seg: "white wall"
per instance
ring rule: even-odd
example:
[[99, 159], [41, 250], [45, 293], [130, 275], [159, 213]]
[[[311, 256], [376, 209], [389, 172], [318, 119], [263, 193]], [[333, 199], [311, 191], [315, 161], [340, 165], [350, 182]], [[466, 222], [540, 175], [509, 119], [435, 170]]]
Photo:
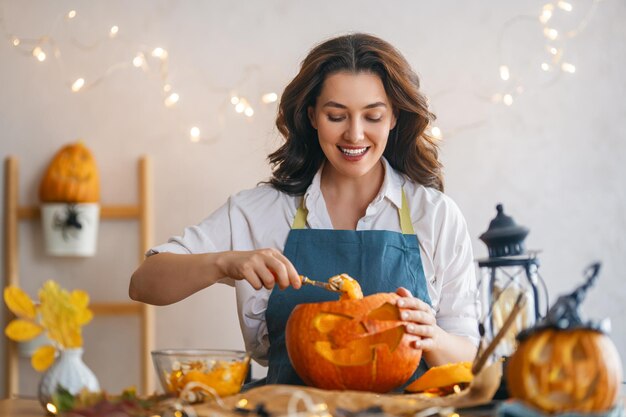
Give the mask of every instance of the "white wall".
[[[582, 282], [581, 270], [593, 259], [603, 260], [602, 276], [583, 306], [588, 318], [612, 317], [614, 340], [626, 359], [626, 286], [622, 285], [626, 262], [626, 130], [624, 126], [626, 83], [622, 73], [626, 62], [626, 3], [616, 0], [601, 1], [583, 33], [564, 44], [567, 60], [577, 65], [577, 71], [546, 86], [547, 77], [536, 67], [544, 55], [545, 43], [536, 17], [544, 4], [539, 1], [510, 2], [402, 1], [213, 1], [100, 1], [94, 2], [14, 0], [0, 3], [5, 30], [27, 39], [50, 33], [56, 17], [75, 7], [79, 15], [71, 22], [60, 21], [53, 35], [62, 51], [63, 68], [50, 58], [41, 64], [0, 40], [0, 116], [1, 136], [0, 156], [17, 155], [21, 162], [20, 201], [23, 206], [37, 204], [37, 187], [49, 159], [62, 144], [82, 137], [97, 157], [102, 178], [102, 203], [123, 204], [136, 202], [136, 159], [147, 152], [154, 160], [156, 242], [161, 242], [216, 209], [231, 194], [254, 185], [270, 174], [264, 157], [280, 142], [273, 125], [276, 106], [257, 103], [255, 116], [249, 121], [222, 105], [249, 65], [259, 68], [240, 92], [255, 99], [267, 91], [279, 92], [293, 76], [310, 46], [324, 38], [348, 31], [365, 31], [379, 35], [399, 47], [420, 74], [443, 131], [442, 156], [446, 169], [447, 190], [465, 213], [478, 258], [487, 253], [478, 238], [495, 213], [495, 204], [501, 201], [518, 222], [531, 228], [527, 247], [543, 250], [541, 271], [553, 296]], [[52, 259], [44, 256], [37, 223], [20, 226], [20, 263], [22, 286], [33, 294], [44, 280], [52, 277], [67, 287], [88, 289], [94, 299], [126, 299], [128, 278], [136, 266], [137, 228], [132, 222], [102, 223], [98, 257], [84, 260]], [[157, 309], [157, 347], [242, 347], [232, 289], [219, 287], [197, 294], [178, 304]], [[138, 339], [135, 324], [128, 320], [98, 319], [86, 328], [86, 362], [96, 371], [104, 388], [113, 392], [139, 382], [135, 349]], [[66, 84], [81, 76], [94, 80], [117, 62], [129, 62], [138, 51], [160, 46], [169, 50], [171, 83], [182, 98], [176, 109], [163, 107], [158, 72], [128, 68], [112, 73], [95, 88], [73, 95]], [[488, 98], [507, 84], [499, 79], [498, 67], [505, 58], [526, 89], [511, 107], [491, 103]], [[564, 29], [572, 28], [593, 2], [572, 0], [573, 17], [555, 16]], [[192, 124], [220, 135], [212, 144], [193, 144], [186, 137]], [[105, 36], [112, 25], [120, 26], [119, 39], [81, 50], [72, 39], [90, 44]], [[33, 393], [37, 377], [24, 362], [23, 390]]]

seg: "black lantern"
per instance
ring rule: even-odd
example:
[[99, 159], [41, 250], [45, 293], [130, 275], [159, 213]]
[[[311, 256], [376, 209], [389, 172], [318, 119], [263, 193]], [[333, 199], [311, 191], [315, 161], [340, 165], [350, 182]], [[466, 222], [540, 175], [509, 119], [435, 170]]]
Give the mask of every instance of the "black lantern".
[[495, 353], [498, 356], [510, 356], [514, 351], [517, 343], [515, 337], [519, 332], [534, 325], [540, 317], [538, 294], [538, 273], [539, 261], [537, 257], [538, 251], [526, 251], [524, 241], [529, 232], [528, 228], [517, 225], [513, 219], [504, 213], [502, 204], [497, 204], [497, 216], [490, 222], [489, 229], [479, 237], [488, 246], [489, 258], [477, 260], [481, 273], [481, 282], [485, 322], [485, 332], [492, 338], [498, 332], [517, 301], [520, 294], [524, 294], [526, 303], [520, 313], [516, 316], [515, 321], [500, 343]]

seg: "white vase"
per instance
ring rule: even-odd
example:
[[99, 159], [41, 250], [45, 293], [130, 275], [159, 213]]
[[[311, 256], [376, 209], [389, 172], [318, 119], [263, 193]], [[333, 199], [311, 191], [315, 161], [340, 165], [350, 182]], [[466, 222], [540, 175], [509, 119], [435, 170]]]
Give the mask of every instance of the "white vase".
[[61, 350], [59, 355], [53, 364], [43, 375], [38, 388], [38, 398], [43, 407], [46, 408], [46, 404], [50, 402], [58, 387], [61, 386], [73, 394], [78, 394], [84, 387], [90, 391], [99, 391], [100, 387], [97, 378], [82, 360], [83, 348], [72, 348], [70, 349]]

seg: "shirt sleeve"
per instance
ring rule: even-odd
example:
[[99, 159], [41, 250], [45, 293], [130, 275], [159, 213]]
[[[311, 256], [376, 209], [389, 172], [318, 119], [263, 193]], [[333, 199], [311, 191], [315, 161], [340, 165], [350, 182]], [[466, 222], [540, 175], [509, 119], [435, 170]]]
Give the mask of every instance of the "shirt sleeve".
[[[228, 201], [205, 219], [197, 225], [186, 227], [181, 236], [174, 236], [168, 239], [167, 243], [162, 244], [149, 249], [146, 253], [147, 257], [163, 252], [181, 254], [195, 254], [227, 251], [232, 249], [232, 240], [230, 206], [230, 198]], [[234, 287], [234, 280], [227, 277], [217, 281]]]
[[437, 244], [435, 250], [435, 274], [442, 283], [440, 300], [436, 316], [438, 325], [447, 332], [469, 338], [477, 346], [479, 342], [478, 322], [481, 309], [474, 264], [471, 241], [465, 220], [455, 203], [449, 200], [441, 227]]

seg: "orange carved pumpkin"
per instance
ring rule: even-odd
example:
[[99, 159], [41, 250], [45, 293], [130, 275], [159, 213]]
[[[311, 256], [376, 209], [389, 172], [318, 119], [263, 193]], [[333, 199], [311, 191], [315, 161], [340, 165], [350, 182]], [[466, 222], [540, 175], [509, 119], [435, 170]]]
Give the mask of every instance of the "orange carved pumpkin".
[[521, 342], [517, 350], [510, 358], [507, 369], [507, 382], [509, 391], [512, 397], [522, 400], [540, 409], [550, 413], [573, 411], [585, 413], [606, 411], [614, 405], [618, 397], [622, 378], [622, 369], [619, 355], [611, 339], [601, 332], [589, 328], [565, 329], [546, 328], [536, 332]]
[[400, 320], [400, 311], [395, 304], [399, 296], [392, 293], [380, 293], [360, 299], [345, 299], [337, 301], [303, 304], [297, 306], [290, 315], [286, 329], [286, 345], [291, 363], [305, 384], [325, 389], [345, 389], [381, 392], [387, 392], [405, 383], [412, 375], [419, 364], [422, 352], [410, 345], [417, 338], [405, 332], [407, 322]]
[[39, 197], [42, 202], [92, 203], [99, 201], [99, 176], [95, 160], [89, 150], [81, 141], [65, 146], [56, 154], [47, 169], [39, 190]]

